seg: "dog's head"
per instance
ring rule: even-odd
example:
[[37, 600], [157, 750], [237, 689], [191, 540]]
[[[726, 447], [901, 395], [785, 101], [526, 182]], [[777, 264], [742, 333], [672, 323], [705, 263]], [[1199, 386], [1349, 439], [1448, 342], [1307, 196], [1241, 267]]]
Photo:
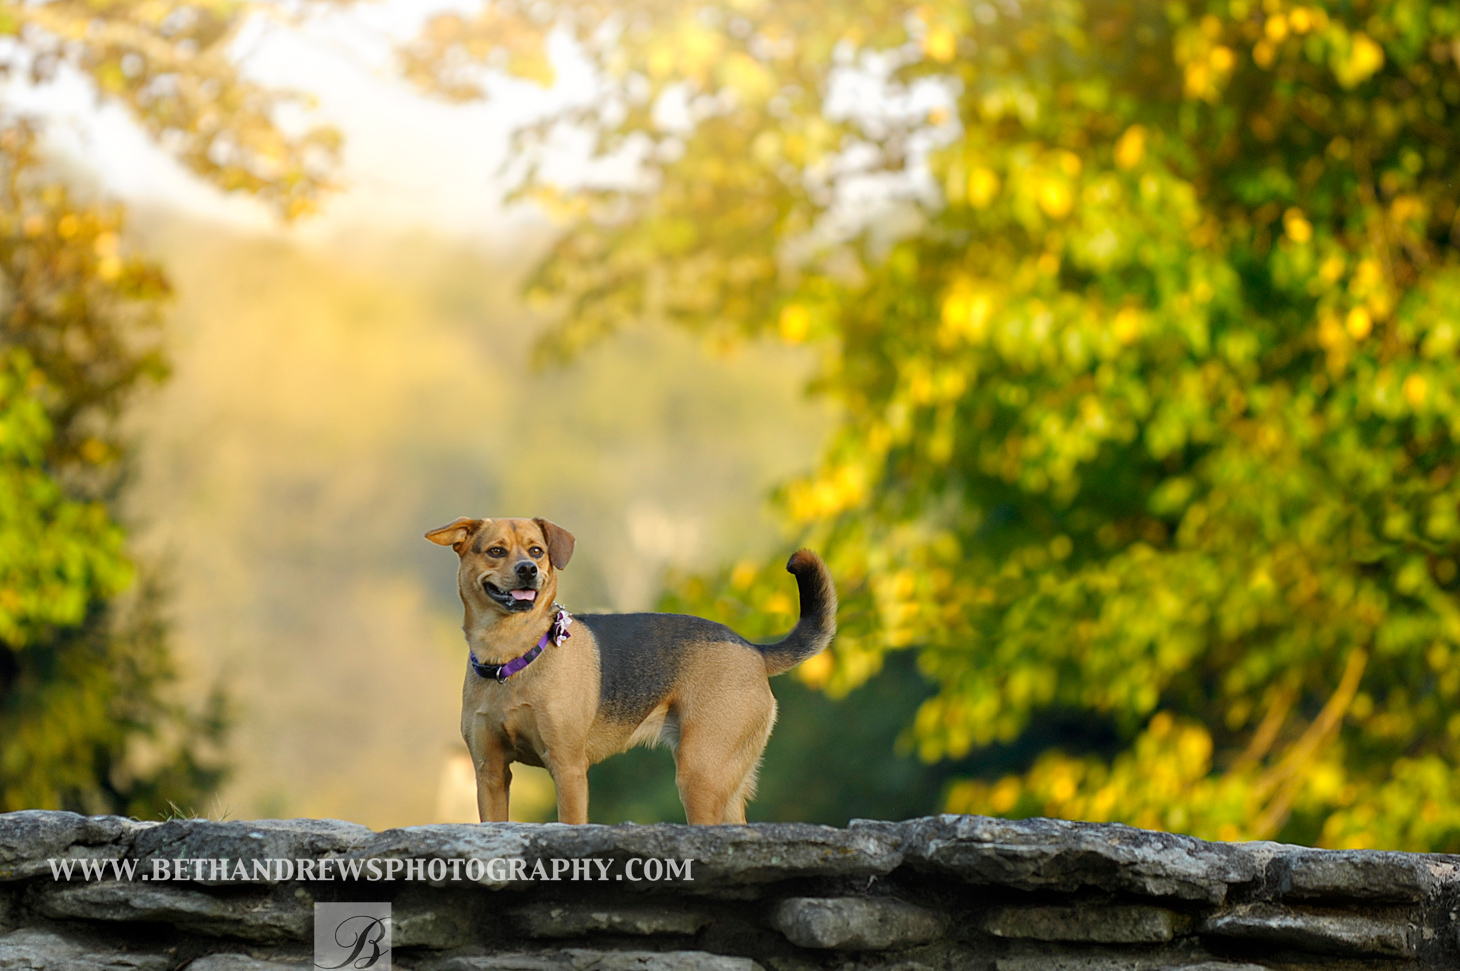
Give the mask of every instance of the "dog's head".
[[495, 610], [505, 614], [530, 612], [541, 605], [551, 606], [556, 592], [556, 572], [567, 565], [574, 551], [575, 537], [565, 529], [545, 519], [472, 519], [464, 517], [425, 533], [426, 538], [437, 544], [452, 547], [460, 557], [459, 584], [462, 597], [468, 609]]

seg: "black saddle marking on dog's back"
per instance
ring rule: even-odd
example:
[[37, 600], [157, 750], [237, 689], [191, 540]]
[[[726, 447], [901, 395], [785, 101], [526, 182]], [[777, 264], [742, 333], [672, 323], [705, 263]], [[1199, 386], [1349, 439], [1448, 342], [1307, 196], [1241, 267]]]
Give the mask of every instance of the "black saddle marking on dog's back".
[[692, 642], [724, 642], [749, 644], [724, 625], [701, 618], [677, 614], [638, 613], [626, 614], [576, 615], [575, 619], [583, 623], [594, 635], [600, 654], [600, 714], [610, 720], [636, 723], [643, 720], [664, 698], [676, 680], [684, 658], [685, 644]]

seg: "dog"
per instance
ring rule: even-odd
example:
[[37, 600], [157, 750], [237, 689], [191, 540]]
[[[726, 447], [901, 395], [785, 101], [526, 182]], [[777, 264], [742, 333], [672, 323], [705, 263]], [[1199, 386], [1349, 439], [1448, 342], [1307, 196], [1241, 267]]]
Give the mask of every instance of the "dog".
[[668, 744], [675, 757], [677, 786], [689, 824], [745, 823], [745, 803], [753, 796], [759, 764], [778, 711], [767, 677], [786, 671], [826, 648], [835, 635], [837, 596], [829, 572], [819, 556], [805, 549], [792, 555], [786, 569], [796, 577], [801, 601], [799, 620], [787, 638], [767, 646], [751, 643], [721, 624], [693, 616], [654, 613], [570, 615], [555, 603], [559, 572], [568, 565], [575, 547], [575, 536], [547, 519], [460, 519], [424, 534], [433, 543], [451, 547], [459, 556], [458, 589], [465, 608], [464, 630], [469, 649], [460, 727], [475, 767], [480, 820], [507, 821], [512, 761], [547, 768], [556, 783], [558, 820], [569, 823], [588, 822], [588, 767], [638, 744]]

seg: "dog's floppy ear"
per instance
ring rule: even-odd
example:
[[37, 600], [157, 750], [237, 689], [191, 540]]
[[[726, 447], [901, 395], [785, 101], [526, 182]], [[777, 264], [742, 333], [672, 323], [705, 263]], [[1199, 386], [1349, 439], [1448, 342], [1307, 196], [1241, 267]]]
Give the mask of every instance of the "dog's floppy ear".
[[437, 544], [445, 546], [451, 546], [459, 553], [463, 545], [477, 529], [491, 521], [489, 520], [476, 520], [466, 517], [460, 517], [450, 524], [430, 530], [425, 534], [425, 538]]
[[556, 571], [566, 567], [572, 556], [575, 546], [575, 537], [565, 529], [546, 519], [538, 518], [533, 520], [540, 528], [546, 541], [551, 565]]

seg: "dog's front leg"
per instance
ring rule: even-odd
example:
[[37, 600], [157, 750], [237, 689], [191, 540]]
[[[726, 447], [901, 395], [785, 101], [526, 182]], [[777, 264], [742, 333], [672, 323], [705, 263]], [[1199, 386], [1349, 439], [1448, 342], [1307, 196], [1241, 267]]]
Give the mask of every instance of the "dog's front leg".
[[505, 753], [493, 747], [483, 752], [475, 761], [479, 818], [483, 822], [504, 822], [508, 820], [511, 773]]
[[588, 823], [588, 790], [587, 777], [588, 761], [585, 753], [580, 753], [575, 756], [555, 762], [552, 771], [557, 794], [557, 805], [558, 821], [563, 823], [584, 824]]

